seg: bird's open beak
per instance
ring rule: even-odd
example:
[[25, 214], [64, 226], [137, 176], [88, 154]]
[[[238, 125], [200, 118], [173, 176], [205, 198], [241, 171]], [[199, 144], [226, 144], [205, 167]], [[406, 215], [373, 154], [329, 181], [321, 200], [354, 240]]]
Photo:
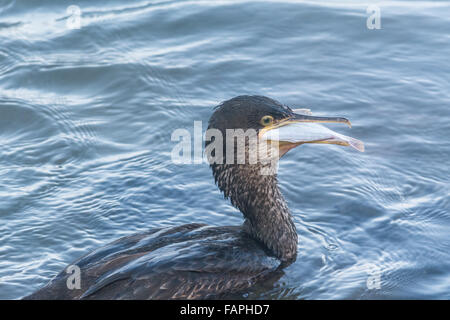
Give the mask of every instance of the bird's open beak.
[[344, 123], [351, 127], [350, 121], [346, 118], [330, 117], [323, 117], [311, 116], [302, 109], [302, 114], [295, 113], [294, 115], [275, 123], [260, 130], [259, 137], [264, 140], [278, 142], [280, 153], [280, 157], [292, 148], [305, 143], [311, 143], [334, 144], [345, 146], [350, 146], [361, 152], [364, 152], [364, 145], [362, 141], [337, 133], [318, 123]]

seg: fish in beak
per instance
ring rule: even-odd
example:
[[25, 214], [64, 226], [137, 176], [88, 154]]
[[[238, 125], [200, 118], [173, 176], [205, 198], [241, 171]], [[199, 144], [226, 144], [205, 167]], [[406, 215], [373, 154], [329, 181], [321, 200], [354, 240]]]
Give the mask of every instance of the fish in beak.
[[311, 143], [334, 144], [352, 147], [360, 152], [364, 152], [364, 145], [362, 141], [341, 134], [333, 131], [318, 123], [344, 123], [351, 127], [350, 121], [346, 118], [332, 117], [322, 117], [312, 116], [308, 109], [297, 109], [293, 115], [272, 124], [260, 130], [259, 134], [259, 138], [266, 141], [278, 143], [279, 155], [281, 157], [291, 149], [305, 143]]

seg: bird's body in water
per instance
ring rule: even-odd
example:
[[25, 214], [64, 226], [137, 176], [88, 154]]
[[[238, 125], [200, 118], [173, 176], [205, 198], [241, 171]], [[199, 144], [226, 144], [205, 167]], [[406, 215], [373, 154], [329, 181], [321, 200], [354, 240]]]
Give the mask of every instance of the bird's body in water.
[[[175, 227], [152, 229], [148, 232], [124, 237], [90, 253], [71, 264], [74, 268], [66, 268], [44, 287], [26, 298], [31, 299], [194, 299], [219, 298], [242, 292], [255, 284], [277, 276], [284, 267], [296, 260], [298, 238], [292, 216], [278, 187], [276, 171], [273, 166], [289, 150], [303, 143], [327, 143], [353, 146], [362, 151], [362, 143], [352, 138], [338, 134], [314, 122], [350, 122], [343, 118], [314, 117], [303, 112], [299, 113], [269, 98], [258, 96], [239, 96], [223, 103], [216, 108], [210, 119], [208, 129], [212, 131], [214, 139], [207, 139], [206, 145], [214, 178], [218, 187], [244, 215], [243, 226], [226, 226], [222, 227], [191, 224]], [[257, 149], [252, 147], [249, 139], [244, 139], [244, 163], [238, 161], [239, 151], [233, 137], [233, 153], [226, 152], [231, 140], [227, 138], [228, 131], [233, 129], [248, 132], [252, 129], [256, 134]], [[79, 289], [70, 281], [75, 281], [73, 271], [79, 271]], [[252, 162], [247, 160], [253, 151], [263, 155]], [[264, 153], [259, 152], [261, 145], [265, 146]], [[226, 138], [218, 139], [219, 134]]]

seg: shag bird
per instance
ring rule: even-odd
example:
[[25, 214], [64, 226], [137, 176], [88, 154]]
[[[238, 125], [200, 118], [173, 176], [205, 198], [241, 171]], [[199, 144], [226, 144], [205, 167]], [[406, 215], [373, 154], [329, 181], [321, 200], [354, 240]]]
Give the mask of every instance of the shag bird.
[[[280, 157], [293, 148], [305, 143], [324, 143], [351, 146], [360, 151], [364, 150], [363, 142], [332, 131], [318, 123], [331, 122], [350, 124], [346, 118], [312, 116], [308, 109], [294, 110], [272, 99], [261, 96], [239, 96], [222, 103], [216, 107], [209, 121], [205, 148], [216, 183], [221, 191], [244, 216], [244, 223], [240, 226], [208, 226], [201, 224], [190, 224], [174, 227], [152, 229], [147, 232], [124, 237], [92, 252], [75, 261], [41, 289], [30, 295], [25, 299], [195, 299], [218, 298], [242, 292], [258, 282], [264, 281], [296, 259], [298, 241], [296, 228], [286, 202], [277, 185], [276, 166]], [[74, 265], [80, 270], [79, 288], [70, 285]], [[245, 134], [241, 144], [235, 143], [240, 137], [237, 132]]]

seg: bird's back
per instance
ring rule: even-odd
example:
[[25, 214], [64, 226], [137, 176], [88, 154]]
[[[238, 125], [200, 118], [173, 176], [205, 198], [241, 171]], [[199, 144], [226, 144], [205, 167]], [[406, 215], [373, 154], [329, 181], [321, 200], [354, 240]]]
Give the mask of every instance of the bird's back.
[[65, 269], [44, 287], [25, 299], [201, 299], [218, 297], [244, 290], [274, 272], [280, 265], [280, 261], [267, 253], [259, 243], [246, 235], [240, 227], [210, 227], [199, 224], [189, 224], [178, 227], [153, 229], [147, 232], [122, 238], [88, 254], [70, 265], [80, 267], [80, 289], [69, 289], [67, 283], [70, 276]]

